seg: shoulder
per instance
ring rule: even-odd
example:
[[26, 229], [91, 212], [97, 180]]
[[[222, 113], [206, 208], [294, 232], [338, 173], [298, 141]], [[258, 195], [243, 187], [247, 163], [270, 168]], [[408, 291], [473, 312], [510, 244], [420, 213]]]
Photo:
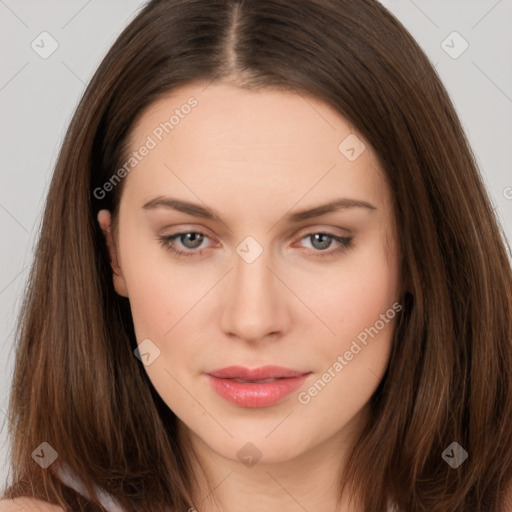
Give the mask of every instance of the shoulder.
[[0, 501], [0, 512], [64, 512], [63, 508], [57, 505], [29, 497], [20, 497], [12, 499], [4, 499]]

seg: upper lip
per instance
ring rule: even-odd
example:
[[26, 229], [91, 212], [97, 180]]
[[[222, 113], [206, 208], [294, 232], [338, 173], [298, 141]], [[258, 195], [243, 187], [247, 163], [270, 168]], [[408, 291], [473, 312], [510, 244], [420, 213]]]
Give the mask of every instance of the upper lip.
[[221, 378], [250, 380], [254, 381], [259, 380], [263, 380], [271, 378], [289, 378], [301, 376], [309, 372], [300, 371], [278, 366], [264, 366], [252, 369], [240, 366], [231, 366], [209, 372], [207, 373], [214, 377]]

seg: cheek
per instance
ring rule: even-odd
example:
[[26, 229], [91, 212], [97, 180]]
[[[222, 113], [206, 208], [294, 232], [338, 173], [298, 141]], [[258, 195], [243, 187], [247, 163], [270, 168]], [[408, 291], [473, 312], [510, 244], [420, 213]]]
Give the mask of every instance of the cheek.
[[[300, 278], [289, 275], [289, 280], [293, 280], [293, 289], [313, 312], [304, 316], [308, 318], [308, 326], [310, 330], [314, 328], [324, 341], [316, 345], [314, 349], [332, 357], [333, 353], [350, 347], [351, 341], [359, 335], [364, 339], [364, 333], [378, 322], [377, 327], [384, 336], [391, 328], [392, 320], [396, 315], [392, 307], [397, 298], [398, 283], [399, 279], [396, 258], [386, 256], [383, 237], [375, 236], [368, 240], [354, 251], [342, 255], [339, 262], [333, 263], [327, 272], [301, 273]], [[384, 325], [380, 320], [382, 315], [386, 316]]]
[[396, 301], [394, 281], [385, 271], [388, 267], [376, 265], [374, 274], [370, 272], [350, 277], [337, 285], [333, 282], [333, 288], [339, 291], [323, 297], [316, 305], [323, 308], [325, 321], [337, 334], [325, 338], [315, 345], [315, 355], [320, 364], [316, 375], [301, 391], [297, 398], [301, 408], [303, 408], [304, 428], [317, 429], [321, 421], [322, 435], [327, 437], [337, 431], [341, 425], [347, 425], [368, 402], [378, 386], [387, 368], [392, 344], [394, 327], [401, 307]]
[[188, 395], [184, 390], [191, 373], [199, 373], [201, 368], [198, 361], [205, 344], [200, 335], [204, 329], [205, 306], [208, 302], [208, 291], [216, 280], [206, 274], [204, 278], [198, 278], [197, 272], [190, 272], [168, 262], [148, 262], [142, 257], [129, 259], [125, 265], [129, 289], [130, 304], [137, 342], [149, 339], [154, 343], [158, 356], [148, 365], [144, 367], [150, 380], [157, 391], [171, 409], [180, 412], [180, 417], [186, 410], [192, 417], [205, 413]]
[[[151, 364], [144, 367], [155, 388], [173, 410], [184, 400], [192, 409], [195, 405], [188, 402], [181, 386], [192, 376], [204, 371], [205, 341], [219, 338], [218, 334], [209, 336], [205, 331], [214, 329], [216, 316], [214, 309], [219, 300], [218, 289], [214, 286], [222, 272], [207, 265], [197, 266], [187, 262], [179, 263], [163, 248], [155, 245], [153, 249], [141, 250], [137, 246], [126, 247], [123, 263], [123, 272], [128, 286], [130, 305], [136, 338], [139, 344], [148, 338], [157, 347], [155, 350], [158, 355]], [[209, 346], [209, 350], [214, 352], [217, 348]]]
[[197, 281], [193, 281], [189, 278], [185, 279], [177, 273], [172, 275], [153, 269], [144, 273], [144, 278], [130, 281], [129, 290], [131, 309], [135, 326], [138, 336], [147, 336], [151, 335], [159, 339], [164, 339], [170, 332], [181, 318], [187, 315], [187, 311], [192, 310], [194, 304], [198, 301], [198, 297], [205, 294], [207, 287]]
[[[147, 337], [162, 340], [172, 336], [173, 328], [181, 318], [186, 322], [186, 315], [191, 310], [201, 297], [205, 295], [212, 284], [213, 276], [206, 270], [202, 269], [199, 274], [188, 261], [177, 262], [173, 255], [141, 229], [142, 234], [138, 237], [131, 237], [127, 235], [124, 239], [124, 244], [121, 249], [123, 254], [122, 267], [127, 286], [133, 319], [138, 341]], [[138, 238], [146, 240], [146, 244], [142, 245], [137, 243]]]
[[[366, 404], [380, 383], [388, 364], [393, 332], [401, 307], [397, 300], [398, 271], [394, 257], [387, 258], [384, 248], [384, 241], [375, 239], [375, 243], [366, 245], [365, 250], [357, 253], [349, 272], [340, 272], [332, 275], [328, 294], [318, 295], [315, 307], [325, 312], [324, 319], [336, 332], [336, 336], [331, 336], [332, 343], [318, 344], [317, 352], [322, 351], [324, 367], [302, 394], [299, 401], [305, 408], [315, 412], [315, 416], [325, 417], [325, 429], [335, 431], [338, 426], [347, 422]], [[312, 418], [306, 421], [316, 421]]]

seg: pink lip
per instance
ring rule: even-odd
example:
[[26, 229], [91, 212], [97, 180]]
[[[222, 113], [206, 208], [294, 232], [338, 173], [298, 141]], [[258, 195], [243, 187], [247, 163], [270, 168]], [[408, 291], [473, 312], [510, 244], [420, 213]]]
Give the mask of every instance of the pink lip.
[[[210, 372], [207, 375], [212, 388], [221, 396], [235, 405], [252, 408], [272, 406], [300, 387], [311, 372], [304, 372], [276, 366], [268, 366], [252, 369], [236, 366], [232, 366]], [[238, 382], [235, 378], [247, 381], [260, 381], [270, 379], [277, 379], [270, 382]]]

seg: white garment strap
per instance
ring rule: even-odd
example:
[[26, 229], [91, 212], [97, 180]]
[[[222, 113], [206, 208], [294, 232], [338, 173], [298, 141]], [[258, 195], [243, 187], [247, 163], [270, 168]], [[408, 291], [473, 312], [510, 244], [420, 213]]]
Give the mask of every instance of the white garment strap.
[[[86, 498], [91, 500], [91, 496], [87, 491], [84, 485], [76, 476], [66, 464], [63, 468], [57, 467], [57, 472], [60, 479], [67, 486], [72, 488]], [[109, 512], [126, 512], [119, 504], [115, 498], [103, 490], [95, 486], [95, 490], [102, 506]]]

